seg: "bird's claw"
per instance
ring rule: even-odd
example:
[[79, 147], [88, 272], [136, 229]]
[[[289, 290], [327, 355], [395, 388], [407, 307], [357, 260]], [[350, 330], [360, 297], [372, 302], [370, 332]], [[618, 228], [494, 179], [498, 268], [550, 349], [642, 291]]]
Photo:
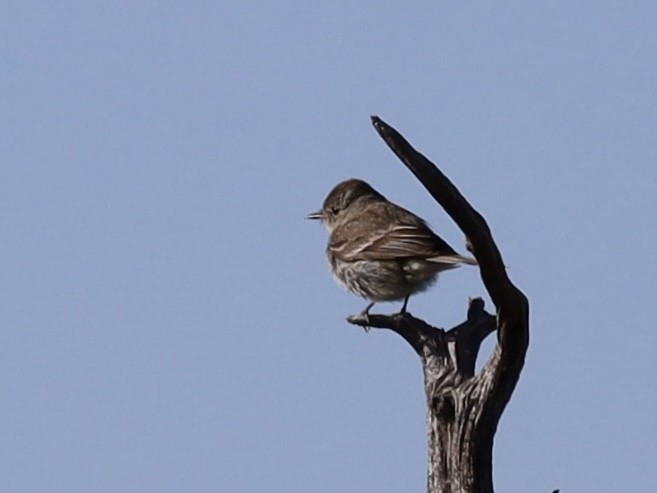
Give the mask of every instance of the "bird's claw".
[[368, 310], [364, 310], [356, 315], [351, 315], [347, 317], [347, 322], [363, 327], [366, 333], [368, 333], [370, 329], [370, 323]]

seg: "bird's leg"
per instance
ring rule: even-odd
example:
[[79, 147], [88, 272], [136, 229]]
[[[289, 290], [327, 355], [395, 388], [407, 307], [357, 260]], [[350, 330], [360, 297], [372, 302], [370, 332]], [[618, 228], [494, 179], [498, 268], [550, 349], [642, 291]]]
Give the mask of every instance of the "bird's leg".
[[406, 313], [407, 305], [408, 302], [410, 297], [410, 294], [409, 294], [405, 297], [403, 305], [399, 313], [402, 314]]
[[370, 302], [365, 308], [359, 315], [359, 317], [361, 317], [365, 320], [366, 324], [364, 327], [366, 332], [369, 332], [369, 310], [374, 306], [375, 302]]
[[360, 313], [360, 316], [368, 317], [369, 313], [369, 311], [375, 304], [375, 302], [371, 302], [371, 303], [367, 305], [365, 309]]

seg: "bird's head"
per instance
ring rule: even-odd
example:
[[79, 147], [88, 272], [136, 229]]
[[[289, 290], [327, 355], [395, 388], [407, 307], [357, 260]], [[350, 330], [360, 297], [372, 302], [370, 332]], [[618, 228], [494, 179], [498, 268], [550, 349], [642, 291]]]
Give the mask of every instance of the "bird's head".
[[375, 190], [365, 181], [357, 179], [350, 179], [340, 183], [333, 188], [324, 201], [322, 208], [319, 211], [306, 215], [306, 219], [314, 219], [321, 220], [329, 233], [338, 226], [351, 219], [358, 210], [354, 205], [373, 200], [386, 200], [383, 196]]

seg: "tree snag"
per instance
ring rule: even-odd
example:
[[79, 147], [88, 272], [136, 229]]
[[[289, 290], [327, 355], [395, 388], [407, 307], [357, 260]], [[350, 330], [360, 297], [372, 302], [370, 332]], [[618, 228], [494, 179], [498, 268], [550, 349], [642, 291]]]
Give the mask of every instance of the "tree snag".
[[[466, 321], [448, 331], [433, 327], [407, 313], [387, 316], [370, 314], [368, 318], [348, 317], [351, 324], [392, 330], [402, 336], [420, 356], [423, 369], [427, 411], [428, 455], [427, 493], [493, 493], [492, 458], [493, 440], [500, 417], [513, 392], [522, 369], [529, 340], [528, 319], [529, 307], [527, 298], [509, 279], [502, 258], [484, 218], [475, 210], [442, 172], [430, 161], [415, 149], [394, 129], [374, 115], [371, 121], [381, 137], [402, 162], [409, 168], [465, 235], [467, 248], [478, 261], [482, 280], [496, 308], [496, 316], [487, 313], [480, 298], [470, 300]], [[482, 342], [493, 330], [497, 330], [497, 344], [491, 356], [479, 373], [475, 374], [475, 362]]]

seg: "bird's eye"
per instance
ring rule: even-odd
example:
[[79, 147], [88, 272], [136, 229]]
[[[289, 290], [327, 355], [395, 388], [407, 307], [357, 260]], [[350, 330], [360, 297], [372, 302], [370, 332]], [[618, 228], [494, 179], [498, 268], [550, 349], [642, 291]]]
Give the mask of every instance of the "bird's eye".
[[339, 213], [339, 208], [337, 207], [332, 207], [330, 210], [333, 215], [337, 215], [338, 211]]

